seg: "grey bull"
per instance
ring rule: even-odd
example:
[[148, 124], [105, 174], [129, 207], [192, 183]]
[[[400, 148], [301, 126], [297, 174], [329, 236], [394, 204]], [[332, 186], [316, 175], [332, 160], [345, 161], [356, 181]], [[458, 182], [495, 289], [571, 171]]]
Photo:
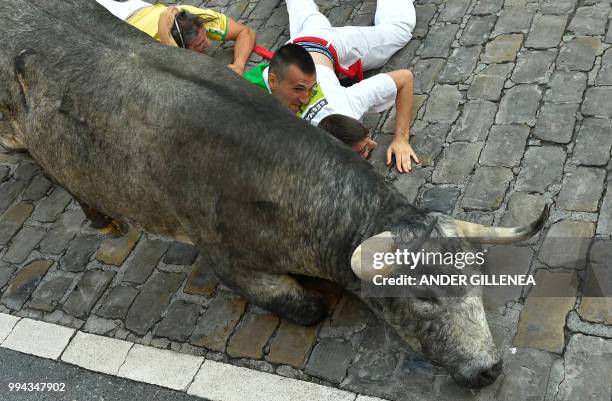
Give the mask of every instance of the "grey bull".
[[[13, 129], [0, 135], [4, 147], [27, 150], [49, 176], [81, 201], [114, 218], [130, 222], [147, 231], [194, 243], [210, 260], [210, 266], [224, 283], [251, 301], [299, 324], [313, 324], [324, 318], [327, 310], [323, 296], [300, 286], [292, 274], [328, 279], [358, 294], [362, 278], [371, 278], [372, 266], [361, 262], [361, 244], [370, 238], [382, 238], [385, 249], [414, 249], [432, 238], [450, 237], [446, 247], [455, 251], [472, 247], [468, 241], [509, 242], [527, 238], [540, 228], [543, 218], [526, 228], [498, 229], [457, 221], [447, 216], [418, 210], [356, 154], [328, 135], [293, 116], [273, 99], [210, 58], [182, 49], [165, 47], [117, 19], [91, 0], [2, 0], [0, 7], [0, 108]], [[366, 303], [404, 338], [417, 337], [427, 357], [448, 368], [458, 383], [472, 388], [491, 384], [503, 367], [487, 324], [480, 296], [457, 298], [363, 298]]]

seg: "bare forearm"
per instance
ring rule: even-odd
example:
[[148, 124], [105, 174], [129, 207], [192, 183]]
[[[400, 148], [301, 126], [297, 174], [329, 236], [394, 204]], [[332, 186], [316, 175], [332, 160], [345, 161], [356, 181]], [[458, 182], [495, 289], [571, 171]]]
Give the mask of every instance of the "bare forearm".
[[249, 28], [244, 30], [240, 33], [236, 39], [234, 47], [234, 59], [233, 64], [237, 67], [243, 70], [249, 58], [254, 47], [255, 43], [256, 33], [251, 29]]
[[408, 142], [410, 126], [412, 119], [413, 95], [413, 78], [411, 72], [408, 70], [399, 70], [388, 73], [395, 81], [397, 88], [397, 92], [395, 104], [396, 110], [396, 119], [394, 135], [394, 139]]

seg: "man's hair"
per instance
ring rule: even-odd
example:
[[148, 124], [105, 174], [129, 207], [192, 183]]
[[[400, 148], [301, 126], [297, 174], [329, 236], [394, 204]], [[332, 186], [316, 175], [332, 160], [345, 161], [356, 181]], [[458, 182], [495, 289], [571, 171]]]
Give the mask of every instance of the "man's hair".
[[183, 10], [177, 13], [176, 18], [176, 23], [173, 23], [171, 30], [171, 35], [179, 47], [188, 48], [196, 38], [198, 33], [198, 28], [204, 28], [205, 23], [211, 22], [212, 18], [193, 14]]
[[307, 75], [312, 75], [316, 73], [315, 64], [310, 54], [303, 48], [299, 45], [295, 44], [286, 44], [278, 49], [271, 60], [269, 68], [269, 71], [277, 76], [281, 80], [286, 79], [288, 68], [292, 65], [296, 65], [301, 72]]
[[325, 130], [349, 146], [351, 146], [363, 139], [368, 135], [368, 128], [358, 120], [341, 114], [332, 114], [322, 119], [318, 125], [318, 127]]

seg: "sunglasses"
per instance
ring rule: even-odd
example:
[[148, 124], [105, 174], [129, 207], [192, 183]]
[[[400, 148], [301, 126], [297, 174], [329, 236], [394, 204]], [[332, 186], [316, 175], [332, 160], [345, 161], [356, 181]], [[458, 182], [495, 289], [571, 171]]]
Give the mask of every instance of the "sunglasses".
[[180, 40], [180, 47], [185, 48], [186, 48], [184, 39], [183, 37], [178, 23], [176, 17], [174, 19], [174, 23], [178, 33]]

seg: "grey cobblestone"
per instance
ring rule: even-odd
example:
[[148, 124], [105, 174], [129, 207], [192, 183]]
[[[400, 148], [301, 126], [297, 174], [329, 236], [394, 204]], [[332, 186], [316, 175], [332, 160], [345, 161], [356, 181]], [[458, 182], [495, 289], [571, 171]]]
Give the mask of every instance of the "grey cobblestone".
[[168, 245], [166, 242], [157, 240], [146, 240], [139, 243], [135, 251], [135, 255], [129, 263], [125, 274], [122, 281], [128, 282], [132, 282], [140, 284], [144, 283], [148, 278], [167, 249]]
[[573, 32], [578, 35], [601, 35], [605, 34], [608, 17], [610, 13], [610, 3], [599, 3], [592, 6], [581, 7], [577, 9], [576, 13], [568, 27], [568, 30]]
[[27, 265], [27, 266], [19, 270], [17, 274], [8, 287], [0, 300], [1, 303], [14, 310], [20, 309], [27, 300], [52, 265], [53, 261], [43, 260], [35, 260]]
[[557, 68], [578, 71], [588, 71], [592, 68], [600, 48], [600, 42], [598, 38], [592, 37], [577, 37], [568, 42], [561, 48], [557, 62]]
[[584, 165], [605, 166], [610, 158], [610, 151], [612, 148], [612, 135], [609, 134], [612, 132], [612, 121], [608, 120], [592, 118], [585, 118], [577, 136], [573, 154], [574, 159], [579, 163]]
[[334, 383], [340, 383], [344, 377], [349, 364], [353, 356], [353, 350], [350, 342], [345, 340], [331, 339], [323, 339], [315, 346], [308, 362], [305, 368], [305, 373], [328, 380]]
[[84, 271], [91, 256], [97, 248], [100, 242], [99, 238], [94, 235], [82, 235], [76, 237], [70, 244], [65, 254], [60, 261], [60, 265], [63, 270], [71, 272], [79, 272]]
[[525, 126], [503, 125], [494, 125], [491, 129], [485, 146], [480, 158], [480, 163], [490, 166], [511, 167], [515, 167], [519, 165], [524, 151], [529, 133], [529, 128]]
[[475, 76], [474, 80], [467, 93], [467, 97], [471, 99], [476, 98], [486, 100], [496, 101], [500, 99], [503, 87], [508, 75], [512, 70], [514, 66], [511, 64], [492, 64], [480, 73]]
[[497, 105], [491, 102], [485, 101], [469, 101], [464, 107], [462, 116], [453, 128], [450, 135], [449, 139], [453, 141], [466, 141], [473, 142], [484, 141], [488, 134], [489, 130], [493, 124], [497, 110]]
[[505, 34], [498, 36], [487, 44], [485, 48], [485, 53], [482, 57], [482, 60], [486, 63], [501, 63], [514, 61], [517, 53], [521, 47], [523, 39], [523, 34]]
[[587, 89], [581, 112], [586, 115], [612, 118], [612, 109], [609, 105], [609, 101], [612, 97], [612, 87], [593, 87]]
[[79, 230], [80, 227], [85, 218], [84, 213], [80, 210], [72, 210], [64, 213], [53, 227], [47, 233], [40, 244], [40, 251], [44, 253], [56, 254], [60, 254], [64, 252], [69, 243]]
[[460, 194], [460, 190], [455, 188], [440, 188], [436, 187], [434, 188], [428, 188], [424, 190], [421, 196], [418, 200], [418, 207], [428, 210], [451, 214]]
[[523, 191], [545, 192], [552, 184], [559, 184], [565, 158], [565, 153], [562, 148], [555, 146], [546, 146], [542, 147], [529, 147], [526, 152], [520, 172], [515, 185], [515, 189]]
[[439, 82], [452, 84], [465, 82], [469, 78], [477, 63], [481, 50], [481, 46], [474, 46], [472, 47], [463, 47], [454, 49], [446, 64], [446, 65], [439, 78]]
[[566, 176], [560, 193], [557, 200], [557, 206], [562, 209], [589, 212], [596, 212], [597, 210], [599, 201], [603, 193], [606, 174], [605, 170], [596, 168], [584, 167], [578, 167], [576, 171], [570, 176]]
[[416, 94], [427, 93], [430, 91], [434, 84], [438, 75], [442, 69], [446, 60], [434, 58], [417, 61], [412, 71], [414, 75], [414, 91]]
[[576, 117], [576, 113], [578, 109], [578, 104], [562, 104], [544, 103], [539, 116], [533, 135], [540, 139], [557, 143], [569, 143], [572, 138]]
[[492, 35], [496, 36], [501, 34], [526, 32], [529, 28], [536, 11], [536, 8], [531, 5], [527, 6], [513, 7], [505, 7], [498, 19], [494, 29]]
[[28, 203], [20, 203], [13, 206], [4, 213], [0, 218], [0, 244], [7, 244], [16, 232], [20, 229], [22, 225], [30, 215], [33, 209], [34, 209], [32, 205]]
[[41, 174], [37, 174], [34, 178], [29, 184], [24, 191], [22, 195], [22, 200], [37, 201], [47, 194], [49, 190], [52, 186], [52, 183], [45, 177]]
[[433, 165], [435, 160], [442, 150], [442, 146], [445, 141], [450, 128], [450, 124], [431, 124], [421, 130], [413, 131], [411, 142], [413, 147], [418, 155], [419, 159], [423, 166], [429, 166]]
[[459, 113], [458, 108], [460, 102], [463, 97], [456, 87], [448, 85], [437, 85], [431, 92], [429, 99], [427, 103], [427, 107], [424, 118], [427, 121], [434, 123], [451, 123], [456, 119]]
[[4, 260], [10, 263], [17, 264], [24, 262], [32, 251], [38, 244], [47, 231], [42, 228], [36, 227], [24, 226], [13, 239], [9, 248], [3, 257]]
[[0, 289], [4, 287], [9, 281], [16, 269], [17, 268], [5, 266], [0, 266]]
[[526, 41], [525, 46], [529, 48], [544, 49], [556, 47], [560, 43], [568, 18], [567, 16], [545, 15], [536, 15]]
[[54, 311], [60, 301], [72, 284], [72, 279], [60, 276], [58, 277], [54, 277], [41, 283], [34, 292], [28, 306], [32, 308], [39, 309], [48, 312]]
[[586, 88], [587, 80], [586, 74], [581, 72], [565, 71], [557, 71], [553, 73], [548, 85], [549, 87], [544, 100], [554, 103], [569, 102], [574, 103], [578, 103], [582, 100], [582, 96]]
[[537, 219], [546, 205], [546, 200], [543, 196], [539, 195], [522, 192], [514, 192], [510, 198], [508, 206], [501, 223], [502, 226], [523, 226]]
[[543, 0], [541, 7], [541, 12], [544, 14], [552, 14], [557, 15], [570, 14], [575, 10], [578, 0]]
[[170, 246], [167, 252], [164, 257], [163, 262], [167, 264], [182, 265], [189, 265], [193, 264], [198, 254], [197, 249], [192, 245], [180, 242], [174, 241]]
[[203, 346], [210, 350], [214, 351], [223, 352], [227, 341], [233, 329], [244, 312], [246, 305], [244, 299], [233, 296], [222, 295], [215, 298], [210, 305], [205, 314], [201, 316], [191, 337], [190, 343], [194, 345]]
[[133, 287], [125, 286], [119, 286], [111, 289], [101, 305], [100, 309], [96, 312], [99, 316], [110, 319], [124, 319], [130, 306], [136, 297], [139, 291]]
[[59, 187], [56, 187], [51, 194], [42, 200], [37, 206], [33, 214], [34, 219], [40, 222], [53, 222], [65, 208], [72, 199], [71, 195], [63, 189]]
[[416, 5], [415, 9], [416, 13], [419, 17], [417, 19], [415, 28], [412, 33], [414, 38], [420, 38], [425, 37], [429, 29], [429, 25], [437, 11], [437, 7], [429, 5]]
[[93, 307], [112, 280], [115, 274], [114, 272], [98, 270], [89, 270], [81, 278], [73, 291], [69, 296], [64, 305], [63, 310], [73, 316], [80, 318], [85, 318], [89, 313]]
[[455, 38], [455, 36], [459, 29], [459, 25], [453, 24], [446, 25], [436, 24], [431, 27], [425, 40], [423, 49], [421, 53], [421, 58], [447, 58], [452, 43]]
[[501, 204], [510, 182], [514, 177], [510, 169], [501, 167], [484, 167], [477, 169], [470, 183], [467, 187], [465, 192], [466, 194], [462, 202], [462, 208], [469, 210], [496, 210]]
[[473, 11], [473, 15], [485, 15], [494, 14], [501, 10], [505, 0], [479, 0]]
[[482, 45], [488, 40], [496, 18], [493, 14], [481, 17], [471, 17], [464, 30], [460, 39], [460, 43], [465, 46]]
[[558, 51], [554, 50], [536, 51], [529, 51], [519, 54], [515, 69], [511, 78], [514, 83], [542, 83], [546, 81], [551, 65], [554, 61]]
[[450, 2], [446, 2], [444, 7], [441, 12], [438, 18], [438, 21], [460, 23], [468, 8], [470, 6], [471, 0], [457, 0]]
[[596, 84], [599, 85], [612, 85], [612, 49], [608, 49], [604, 54], [602, 58], [602, 69], [598, 72]]
[[609, 186], [601, 206], [599, 220], [597, 228], [597, 234], [601, 235], [605, 235], [612, 236], [612, 190]]
[[444, 150], [442, 158], [438, 164], [432, 176], [432, 182], [440, 184], [445, 183], [454, 183], [456, 184], [463, 183], [471, 171], [479, 156], [481, 150], [483, 146], [482, 142], [471, 143], [457, 142], [452, 144]]
[[24, 189], [25, 183], [21, 181], [8, 181], [0, 184], [0, 213], [5, 212], [8, 208], [14, 201], [18, 194]]
[[534, 85], [521, 84], [513, 87], [506, 91], [501, 101], [499, 111], [496, 118], [496, 124], [510, 124], [515, 123], [522, 124], [534, 125], [536, 112], [542, 95], [542, 91], [538, 86]]
[[185, 342], [189, 337], [198, 317], [201, 306], [196, 304], [184, 302], [179, 300], [172, 303], [168, 309], [167, 313], [158, 326], [156, 331], [156, 335], [162, 337], [166, 337], [170, 339]]

